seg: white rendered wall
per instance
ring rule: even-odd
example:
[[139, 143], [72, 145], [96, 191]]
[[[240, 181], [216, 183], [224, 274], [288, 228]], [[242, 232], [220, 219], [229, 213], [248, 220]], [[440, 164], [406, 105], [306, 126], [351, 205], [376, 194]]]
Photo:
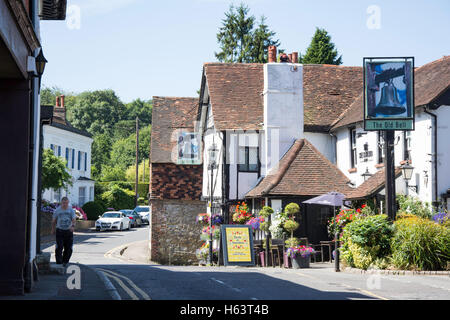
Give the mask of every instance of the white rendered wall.
[[289, 149], [293, 144], [295, 140], [304, 138], [303, 129], [304, 125], [303, 104], [303, 66], [300, 64], [282, 63], [269, 63], [264, 65], [264, 125], [266, 153], [265, 157], [266, 168], [266, 172], [275, 167], [281, 158]]
[[437, 148], [438, 182], [438, 195], [440, 198], [442, 194], [445, 194], [450, 187], [450, 106], [441, 106], [434, 112], [437, 116]]
[[304, 135], [307, 140], [323, 155], [331, 162], [335, 164], [336, 160], [335, 149], [335, 138], [331, 135], [327, 133], [305, 132]]

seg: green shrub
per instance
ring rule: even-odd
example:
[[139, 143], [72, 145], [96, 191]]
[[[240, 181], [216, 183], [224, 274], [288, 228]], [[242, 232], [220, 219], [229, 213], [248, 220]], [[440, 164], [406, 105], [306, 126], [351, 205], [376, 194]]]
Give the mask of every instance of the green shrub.
[[425, 219], [432, 219], [432, 210], [430, 204], [425, 202], [420, 201], [419, 199], [414, 197], [402, 195], [397, 195], [398, 207], [398, 212], [401, 214], [412, 214]]
[[393, 227], [386, 215], [374, 215], [354, 220], [344, 227], [341, 250], [343, 259], [351, 266], [363, 269], [367, 269], [379, 259], [387, 257], [390, 253], [390, 244], [393, 232]]
[[406, 218], [395, 221], [395, 231], [394, 236], [391, 242], [392, 254], [391, 261], [394, 266], [401, 269], [434, 270], [439, 270], [446, 269], [450, 260], [450, 229], [426, 219], [420, 218]]
[[97, 220], [99, 215], [101, 215], [104, 213], [105, 209], [102, 204], [97, 201], [93, 201], [95, 202], [88, 202], [84, 204], [82, 208], [85, 213], [86, 213], [88, 221], [89, 220]]
[[300, 208], [298, 204], [294, 203], [289, 203], [285, 208], [284, 210], [287, 215], [291, 217], [298, 213], [300, 210]]
[[264, 206], [259, 213], [259, 215], [265, 217], [263, 218], [268, 218], [270, 216], [274, 213], [274, 210], [269, 206]]
[[113, 185], [110, 190], [102, 194], [101, 198], [105, 203], [108, 207], [117, 209], [115, 210], [125, 209], [129, 209], [134, 208], [135, 202], [135, 196], [134, 192], [126, 189], [123, 189], [116, 185]]

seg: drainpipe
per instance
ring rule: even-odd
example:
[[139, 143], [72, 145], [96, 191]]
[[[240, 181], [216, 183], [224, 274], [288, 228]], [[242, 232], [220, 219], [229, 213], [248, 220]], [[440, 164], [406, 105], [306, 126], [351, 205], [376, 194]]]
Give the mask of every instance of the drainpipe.
[[424, 107], [424, 112], [429, 115], [433, 118], [433, 123], [432, 128], [434, 128], [433, 132], [434, 146], [434, 198], [433, 205], [436, 209], [438, 206], [438, 173], [437, 175], [438, 169], [438, 165], [437, 161], [438, 153], [437, 129], [437, 115], [431, 112], [428, 105]]

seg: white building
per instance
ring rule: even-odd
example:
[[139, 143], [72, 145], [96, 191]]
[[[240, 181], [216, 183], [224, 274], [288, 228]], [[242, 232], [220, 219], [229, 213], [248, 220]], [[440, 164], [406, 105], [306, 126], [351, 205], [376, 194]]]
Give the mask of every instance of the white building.
[[90, 134], [75, 128], [66, 120], [64, 102], [64, 96], [60, 96], [57, 100], [53, 115], [52, 124], [43, 126], [43, 149], [53, 149], [56, 156], [63, 158], [66, 162], [68, 171], [72, 177], [72, 184], [67, 191], [63, 189], [59, 190], [46, 190], [43, 194], [43, 199], [52, 202], [59, 202], [63, 196], [67, 196], [71, 204], [81, 206], [90, 201], [94, 201], [94, 187], [95, 181], [91, 179], [91, 148], [93, 141]]
[[[247, 199], [253, 210], [265, 204], [279, 210], [289, 202], [300, 202], [325, 190], [343, 192], [351, 199], [367, 199], [377, 196], [383, 201], [384, 187], [382, 137], [379, 132], [364, 132], [363, 127], [363, 107], [362, 103], [363, 81], [362, 68], [325, 65], [306, 65], [273, 62], [266, 64], [231, 64], [207, 63], [204, 67], [198, 114], [198, 131], [202, 136], [204, 147], [203, 199], [209, 200], [213, 188], [214, 213], [229, 212], [237, 202]], [[396, 132], [395, 160], [397, 167], [407, 162], [414, 166], [414, 175], [406, 189], [406, 183], [397, 170], [396, 192], [418, 196], [421, 200], [436, 204], [450, 200], [450, 144], [447, 139], [450, 135], [450, 90], [450, 57], [448, 56], [415, 69], [415, 132]], [[212, 175], [209, 166], [209, 150], [213, 144], [218, 148], [217, 165]], [[329, 166], [340, 182], [335, 184], [324, 176], [324, 165]], [[315, 150], [306, 154], [293, 142], [303, 140]], [[312, 154], [320, 154], [321, 159], [317, 158], [307, 158]], [[345, 174], [346, 180], [345, 186], [341, 180]]]

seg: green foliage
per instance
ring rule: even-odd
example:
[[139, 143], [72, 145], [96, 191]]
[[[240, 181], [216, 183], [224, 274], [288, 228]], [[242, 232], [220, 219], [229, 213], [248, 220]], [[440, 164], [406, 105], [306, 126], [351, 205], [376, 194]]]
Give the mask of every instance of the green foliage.
[[298, 229], [299, 225], [299, 223], [293, 220], [289, 219], [283, 224], [284, 229], [292, 234], [294, 231]]
[[279, 45], [279, 41], [273, 39], [275, 32], [269, 30], [265, 22], [265, 17], [262, 17], [256, 30], [254, 29], [255, 17], [249, 15], [250, 9], [242, 3], [237, 7], [231, 5], [228, 12], [225, 13], [225, 19], [222, 20], [222, 25], [217, 35], [217, 39], [220, 45], [221, 52], [215, 54], [216, 58], [221, 62], [244, 63], [258, 62], [262, 63], [267, 62], [267, 49], [269, 45]]
[[285, 242], [286, 247], [296, 247], [300, 245], [300, 240], [298, 238], [292, 237], [288, 239]]
[[270, 216], [274, 213], [274, 210], [269, 206], [264, 206], [259, 213], [259, 215], [265, 217], [263, 218], [268, 218]]
[[[112, 147], [111, 154], [110, 163], [117, 167], [122, 168], [124, 175], [127, 168], [135, 163], [136, 159], [136, 135], [132, 133], [128, 138], [119, 140], [114, 143]], [[151, 137], [151, 126], [147, 126], [139, 131], [139, 159], [149, 159], [149, 149]], [[118, 180], [125, 180], [125, 176], [124, 178]]]
[[287, 215], [291, 217], [300, 212], [300, 208], [298, 204], [294, 203], [289, 203], [285, 208], [284, 210]]
[[51, 189], [58, 190], [62, 188], [66, 189], [72, 185], [71, 177], [66, 168], [66, 162], [62, 158], [55, 156], [51, 149], [44, 149], [42, 156], [42, 189], [44, 190]]
[[112, 140], [109, 134], [99, 134], [94, 136], [94, 140], [92, 146], [92, 165], [98, 170], [94, 176], [94, 173], [91, 174], [98, 179], [101, 176], [102, 166], [108, 164], [110, 159], [110, 155], [112, 147]]
[[93, 135], [106, 133], [111, 134], [115, 123], [122, 119], [125, 113], [125, 105], [122, 103], [113, 90], [98, 90], [93, 92], [87, 91], [78, 95], [77, 100], [71, 111], [72, 117], [70, 120], [72, 124], [79, 129], [87, 131]]
[[434, 270], [442, 270], [447, 268], [450, 261], [450, 229], [426, 219], [416, 217], [399, 219], [395, 223], [395, 234], [391, 241], [392, 253], [391, 261], [394, 266], [401, 269]]
[[146, 127], [152, 123], [152, 107], [153, 109], [152, 101], [148, 101], [142, 100], [138, 98], [130, 103], [126, 104], [126, 109], [124, 118], [130, 121], [135, 121], [136, 117], [140, 118], [139, 119], [139, 123], [140, 127]]
[[101, 199], [106, 203], [107, 207], [111, 207], [117, 210], [134, 208], [135, 202], [135, 196], [134, 192], [129, 190], [123, 189], [116, 185], [113, 185], [109, 191], [107, 191], [101, 195]]
[[367, 269], [370, 265], [378, 259], [385, 257], [390, 254], [390, 243], [393, 232], [393, 228], [386, 215], [374, 215], [357, 219], [345, 226], [342, 239], [342, 246], [341, 250], [343, 258], [352, 266], [363, 269]]
[[261, 223], [260, 224], [260, 230], [265, 231], [265, 232], [269, 231], [270, 224], [269, 221], [265, 221]]
[[342, 56], [338, 57], [338, 53], [335, 47], [334, 43], [331, 42], [331, 37], [325, 29], [316, 28], [316, 31], [313, 37], [310, 45], [307, 49], [305, 55], [299, 58], [300, 63], [307, 64], [331, 64], [338, 65], [342, 64]]
[[425, 202], [420, 201], [418, 198], [399, 194], [397, 196], [398, 205], [398, 210], [399, 214], [409, 213], [422, 218], [427, 219], [432, 219], [432, 210], [430, 204]]
[[125, 180], [125, 170], [118, 166], [113, 167], [108, 165], [104, 165], [102, 168], [101, 181], [121, 181]]
[[97, 220], [99, 215], [103, 214], [106, 208], [105, 208], [103, 203], [96, 201], [91, 201], [93, 202], [88, 202], [81, 207], [86, 214], [88, 220]]
[[[149, 159], [145, 159], [145, 166], [143, 160], [139, 165], [139, 170], [138, 181], [141, 182], [149, 182], [150, 180], [150, 174]], [[135, 181], [136, 175], [136, 167], [137, 166], [133, 165], [129, 167], [128, 167], [125, 174], [127, 182], [128, 181]], [[145, 177], [144, 174], [144, 170], [145, 172]]]

